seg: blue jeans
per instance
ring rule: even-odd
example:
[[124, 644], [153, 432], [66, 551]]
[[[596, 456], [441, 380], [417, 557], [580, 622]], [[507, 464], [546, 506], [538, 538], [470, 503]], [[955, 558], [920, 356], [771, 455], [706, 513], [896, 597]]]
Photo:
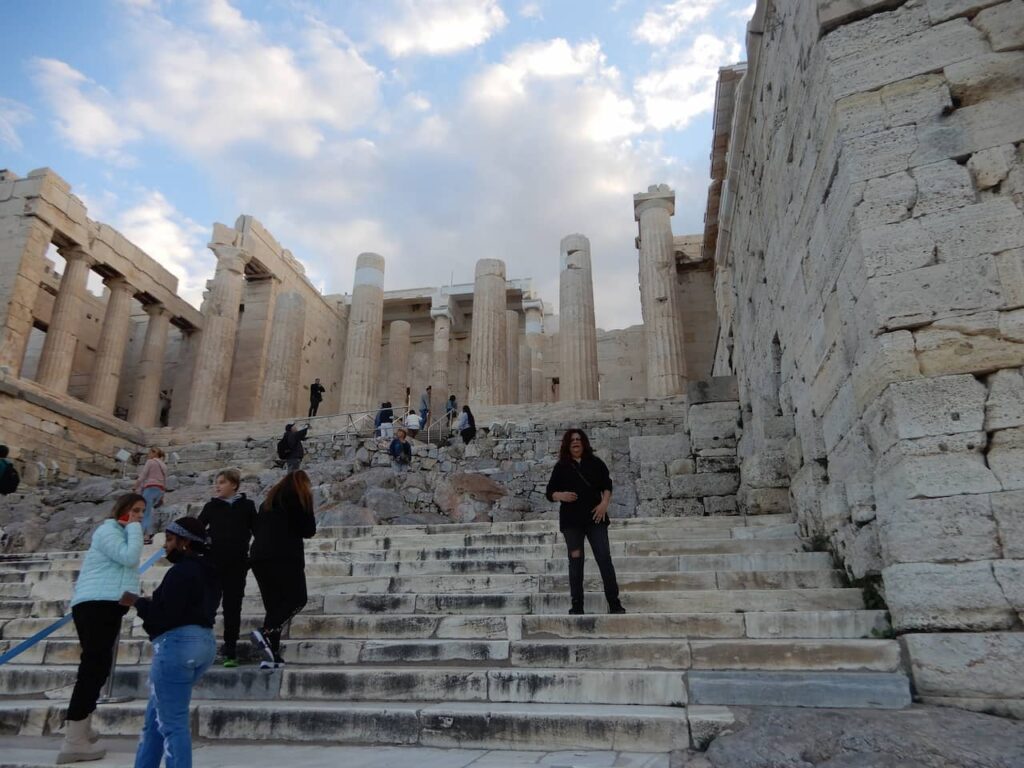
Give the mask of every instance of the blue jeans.
[[144, 535], [153, 535], [152, 523], [153, 511], [157, 502], [164, 496], [164, 490], [155, 486], [150, 486], [143, 489], [141, 493], [146, 502], [146, 506], [142, 523], [142, 526]]
[[213, 629], [192, 625], [188, 625], [168, 631], [153, 640], [153, 657], [149, 680], [150, 693], [142, 732], [134, 763], [135, 768], [159, 768], [162, 758], [167, 768], [192, 768], [192, 753], [189, 711], [192, 688], [213, 661], [217, 649]]

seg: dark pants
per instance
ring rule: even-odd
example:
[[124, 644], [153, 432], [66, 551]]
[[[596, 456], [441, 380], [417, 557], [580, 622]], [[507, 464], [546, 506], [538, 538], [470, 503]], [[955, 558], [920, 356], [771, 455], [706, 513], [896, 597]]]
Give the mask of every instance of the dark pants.
[[[569, 572], [570, 590], [573, 608], [582, 608], [584, 601], [584, 539], [588, 540], [601, 575], [606, 598], [610, 606], [617, 606], [619, 602], [619, 590], [615, 571], [611, 557], [607, 525], [590, 524], [584, 527], [566, 529], [562, 531], [566, 544], [569, 563]], [[579, 551], [579, 557], [573, 557], [573, 552]]]
[[113, 601], [89, 601], [73, 605], [72, 614], [81, 647], [81, 653], [76, 680], [66, 718], [73, 721], [85, 720], [94, 710], [102, 688], [110, 673], [113, 660], [113, 648], [121, 626], [121, 622], [128, 609]]
[[285, 624], [305, 606], [308, 598], [303, 563], [275, 560], [253, 562], [251, 566], [257, 581], [266, 612], [262, 630], [274, 653], [275, 657], [279, 657], [280, 639], [282, 630]]
[[308, 414], [308, 417], [312, 417], [316, 416], [321, 401], [311, 401]]
[[474, 427], [468, 427], [470, 428], [463, 429], [460, 433], [463, 440], [464, 444], [470, 443], [475, 437], [476, 431]]
[[216, 564], [222, 588], [222, 607], [224, 642], [224, 656], [232, 659], [236, 652], [236, 646], [240, 630], [240, 617], [245, 588], [248, 566], [246, 561], [221, 561]]

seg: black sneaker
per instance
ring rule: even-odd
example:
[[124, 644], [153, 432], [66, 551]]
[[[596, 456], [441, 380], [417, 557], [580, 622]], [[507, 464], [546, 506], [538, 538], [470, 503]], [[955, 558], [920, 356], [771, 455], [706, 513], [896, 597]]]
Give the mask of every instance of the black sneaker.
[[265, 661], [273, 665], [275, 661], [273, 650], [261, 630], [255, 629], [251, 631], [250, 636], [255, 647], [259, 649]]
[[584, 608], [580, 605], [573, 605], [569, 611], [569, 615], [584, 615]]
[[618, 600], [614, 603], [609, 605], [609, 614], [625, 614], [626, 610]]

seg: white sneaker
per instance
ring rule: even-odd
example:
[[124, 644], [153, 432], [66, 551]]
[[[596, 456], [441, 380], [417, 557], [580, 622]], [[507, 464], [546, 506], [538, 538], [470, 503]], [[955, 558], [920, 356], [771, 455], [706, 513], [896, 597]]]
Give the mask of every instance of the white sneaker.
[[253, 629], [250, 634], [253, 644], [260, 650], [266, 660], [260, 664], [262, 669], [264, 663], [269, 663], [273, 669], [274, 659], [274, 655], [269, 643], [263, 634], [259, 629]]

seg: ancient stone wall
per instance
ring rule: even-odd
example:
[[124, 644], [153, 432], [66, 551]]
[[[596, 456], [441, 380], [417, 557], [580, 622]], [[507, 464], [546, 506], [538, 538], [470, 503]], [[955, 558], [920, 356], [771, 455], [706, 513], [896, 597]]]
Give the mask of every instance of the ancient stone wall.
[[1024, 684], [1020, 677], [965, 672], [1005, 667], [1024, 650], [1021, 628], [1024, 563], [1024, 397], [1024, 324], [1024, 4], [1018, 0], [929, 0], [900, 3], [835, 0], [760, 0], [750, 28], [748, 69], [736, 101], [716, 252], [720, 329], [715, 372], [737, 374], [743, 418], [741, 507], [793, 504], [804, 532], [828, 541], [851, 575], [877, 583], [909, 652], [919, 697], [1019, 713]]
[[646, 352], [643, 325], [635, 325], [624, 329], [607, 331], [597, 329], [597, 347], [600, 397], [603, 399], [636, 398], [646, 396]]

